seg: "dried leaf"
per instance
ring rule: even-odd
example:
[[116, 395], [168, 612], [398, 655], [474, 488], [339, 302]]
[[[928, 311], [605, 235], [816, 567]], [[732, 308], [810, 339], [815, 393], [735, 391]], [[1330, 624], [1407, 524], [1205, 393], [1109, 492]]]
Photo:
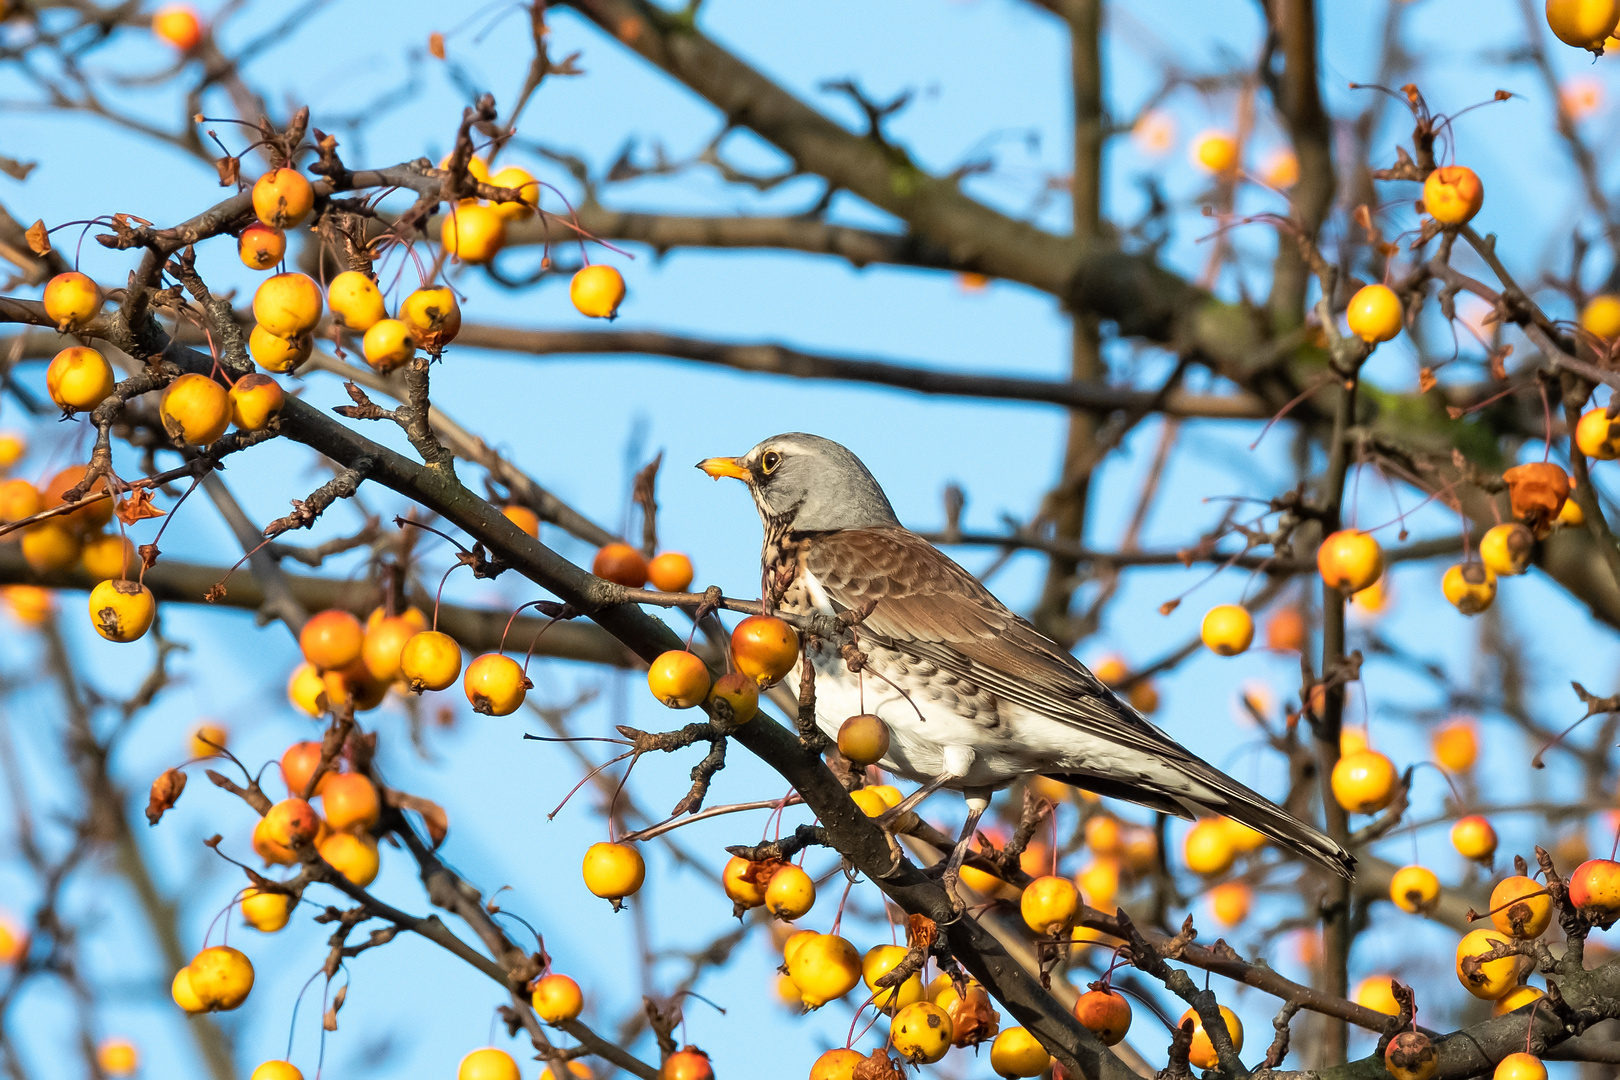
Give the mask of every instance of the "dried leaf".
[[220, 187], [231, 187], [238, 186], [240, 179], [240, 159], [233, 156], [227, 156], [216, 160], [215, 163], [219, 178]]
[[1160, 605], [1159, 612], [1162, 616], [1167, 616], [1174, 612], [1180, 605], [1180, 599], [1173, 599]]
[[1513, 352], [1513, 345], [1505, 345], [1499, 350], [1493, 351], [1488, 358], [1490, 374], [1493, 379], [1498, 381], [1505, 380], [1507, 376], [1505, 361]]
[[37, 221], [26, 231], [26, 237], [29, 248], [35, 254], [42, 257], [51, 254], [52, 248], [47, 230], [42, 219]]
[[25, 162], [0, 155], [0, 171], [19, 181], [24, 181], [37, 166], [37, 162]]
[[152, 543], [138, 546], [137, 551], [141, 558], [144, 569], [149, 570], [154, 566], [160, 554], [160, 550]]
[[150, 489], [141, 488], [131, 492], [128, 497], [118, 502], [115, 507], [115, 513], [119, 520], [126, 525], [133, 525], [137, 522], [144, 519], [164, 516], [166, 512], [152, 505], [152, 494]]
[[146, 814], [150, 825], [156, 825], [166, 811], [172, 808], [178, 800], [186, 786], [187, 778], [185, 774], [174, 768], [170, 768], [159, 776], [151, 786]]
[[389, 788], [385, 790], [385, 800], [390, 806], [403, 810], [415, 810], [420, 814], [427, 829], [432, 846], [435, 849], [443, 843], [448, 831], [448, 815], [440, 805], [427, 799]]
[[223, 599], [228, 595], [228, 590], [222, 581], [214, 584], [204, 595], [204, 598], [207, 603], [213, 604]]
[[936, 922], [928, 917], [920, 914], [910, 914], [907, 923], [907, 943], [911, 948], [930, 949], [938, 937], [938, 927]]
[[1508, 487], [1513, 515], [1525, 522], [1538, 539], [1545, 538], [1549, 533], [1570, 491], [1569, 477], [1562, 467], [1548, 462], [1522, 464], [1506, 471], [1502, 478]]
[[428, 51], [435, 59], [444, 60], [446, 56], [444, 35], [439, 32], [433, 32], [429, 34]]
[[338, 1031], [337, 1018], [337, 1013], [341, 1009], [346, 998], [347, 985], [338, 988], [334, 995], [331, 1004], [324, 1013], [323, 1022], [323, 1030], [330, 1032]]
[[1420, 369], [1419, 378], [1420, 392], [1425, 393], [1433, 389], [1437, 386], [1437, 380], [1431, 367], [1424, 367]]

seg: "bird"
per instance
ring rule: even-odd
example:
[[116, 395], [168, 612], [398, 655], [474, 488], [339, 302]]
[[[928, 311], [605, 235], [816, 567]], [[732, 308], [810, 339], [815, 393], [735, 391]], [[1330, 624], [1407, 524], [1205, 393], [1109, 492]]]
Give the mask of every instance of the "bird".
[[1107, 687], [1068, 651], [1004, 605], [976, 577], [899, 521], [880, 484], [853, 451], [824, 437], [796, 432], [769, 437], [741, 456], [708, 458], [696, 466], [711, 477], [740, 479], [752, 495], [763, 525], [762, 596], [766, 609], [802, 615], [853, 613], [853, 643], [861, 655], [853, 672], [840, 643], [814, 638], [806, 646], [815, 671], [816, 725], [831, 738], [851, 715], [875, 714], [887, 724], [891, 742], [881, 767], [922, 785], [884, 818], [890, 822], [942, 787], [963, 793], [968, 817], [943, 874], [952, 885], [992, 794], [1021, 778], [1037, 775], [1187, 819], [1221, 814], [1259, 831], [1285, 850], [1348, 879], [1356, 860], [1333, 839], [1191, 753]]

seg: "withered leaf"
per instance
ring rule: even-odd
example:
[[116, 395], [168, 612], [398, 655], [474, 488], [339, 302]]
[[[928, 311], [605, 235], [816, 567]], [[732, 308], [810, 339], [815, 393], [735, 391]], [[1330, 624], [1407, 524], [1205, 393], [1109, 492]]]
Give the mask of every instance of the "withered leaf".
[[911, 913], [907, 922], [907, 942], [910, 947], [928, 950], [934, 943], [938, 936], [938, 927], [936, 922], [925, 915]]
[[1160, 605], [1159, 612], [1162, 616], [1167, 616], [1173, 613], [1180, 605], [1181, 601], [1178, 599], [1173, 599]]
[[325, 1012], [323, 1018], [323, 1030], [331, 1032], [338, 1031], [337, 1018], [337, 1013], [341, 1009], [346, 998], [347, 985], [338, 988], [334, 995], [331, 1004]]
[[26, 239], [30, 249], [35, 254], [42, 257], [50, 254], [53, 249], [50, 242], [48, 232], [42, 219], [39, 219], [26, 231]]
[[390, 788], [385, 790], [385, 799], [388, 805], [403, 810], [415, 810], [420, 814], [428, 831], [432, 847], [436, 849], [445, 839], [448, 829], [448, 816], [445, 810], [435, 802]]
[[169, 768], [152, 783], [146, 815], [150, 825], [156, 825], [166, 811], [173, 807], [183, 792], [187, 781], [186, 775], [177, 769]]
[[155, 564], [161, 552], [155, 544], [143, 544], [136, 549], [141, 558], [144, 569], [150, 570]]
[[428, 51], [435, 59], [444, 60], [446, 56], [444, 35], [439, 32], [433, 32], [429, 34]]
[[225, 156], [215, 161], [221, 187], [233, 187], [238, 185], [240, 180], [240, 159], [233, 156]]
[[1437, 379], [1431, 367], [1422, 367], [1419, 373], [1419, 380], [1420, 392], [1425, 393], [1433, 389], [1437, 386]]
[[150, 489], [141, 488], [133, 491], [124, 499], [117, 502], [115, 506], [115, 513], [119, 520], [126, 525], [132, 525], [143, 519], [164, 516], [166, 512], [152, 505], [153, 496]]

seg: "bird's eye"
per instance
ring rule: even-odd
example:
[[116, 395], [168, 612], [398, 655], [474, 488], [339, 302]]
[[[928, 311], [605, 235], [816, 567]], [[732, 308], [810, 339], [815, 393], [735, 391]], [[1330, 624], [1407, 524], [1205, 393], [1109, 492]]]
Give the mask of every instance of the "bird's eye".
[[774, 451], [768, 451], [762, 456], [761, 463], [763, 472], [768, 475], [773, 472], [779, 465], [781, 461], [781, 455]]

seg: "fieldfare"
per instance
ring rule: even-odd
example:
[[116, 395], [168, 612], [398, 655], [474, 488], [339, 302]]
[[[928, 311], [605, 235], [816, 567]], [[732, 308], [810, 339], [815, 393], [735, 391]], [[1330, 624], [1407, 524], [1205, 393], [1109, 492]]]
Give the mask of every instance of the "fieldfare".
[[946, 872], [953, 879], [992, 792], [1033, 773], [1184, 818], [1223, 814], [1263, 833], [1284, 849], [1347, 877], [1356, 862], [1338, 843], [1189, 752], [1122, 700], [1065, 650], [999, 602], [976, 578], [898, 521], [884, 492], [863, 463], [844, 446], [813, 434], [789, 433], [766, 439], [740, 458], [710, 458], [697, 466], [712, 477], [734, 477], [749, 486], [764, 525], [762, 594], [768, 604], [786, 612], [834, 614], [874, 607], [854, 628], [865, 669], [851, 673], [836, 643], [813, 642], [817, 725], [832, 737], [849, 716], [872, 712], [887, 722], [892, 740], [881, 767], [924, 785], [901, 804], [905, 810], [942, 786], [964, 792], [969, 816]]

